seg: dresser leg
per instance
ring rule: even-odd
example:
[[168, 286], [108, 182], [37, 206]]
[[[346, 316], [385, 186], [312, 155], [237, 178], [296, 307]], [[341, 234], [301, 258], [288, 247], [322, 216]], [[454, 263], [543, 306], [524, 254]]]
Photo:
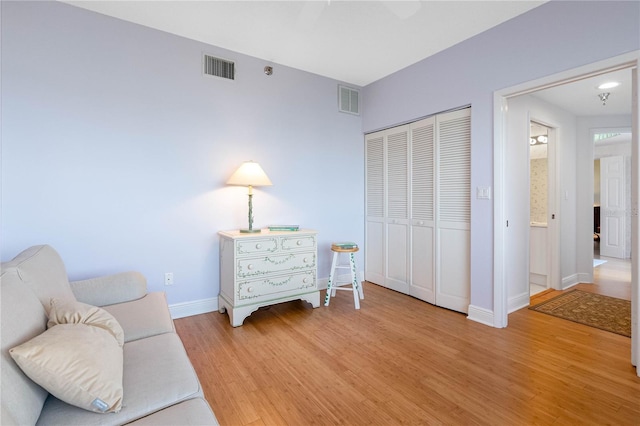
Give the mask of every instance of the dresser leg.
[[303, 300], [311, 304], [313, 308], [316, 308], [320, 306], [320, 293], [321, 292], [317, 291], [316, 292], [310, 293], [301, 297], [301, 300]]

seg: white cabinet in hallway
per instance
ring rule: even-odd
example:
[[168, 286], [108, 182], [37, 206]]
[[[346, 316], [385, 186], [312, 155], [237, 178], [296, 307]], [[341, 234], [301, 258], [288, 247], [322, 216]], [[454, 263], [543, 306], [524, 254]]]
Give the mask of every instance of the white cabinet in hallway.
[[366, 231], [365, 276], [367, 280], [440, 306], [467, 313], [469, 302], [470, 274], [470, 107], [424, 119], [416, 122], [366, 135]]

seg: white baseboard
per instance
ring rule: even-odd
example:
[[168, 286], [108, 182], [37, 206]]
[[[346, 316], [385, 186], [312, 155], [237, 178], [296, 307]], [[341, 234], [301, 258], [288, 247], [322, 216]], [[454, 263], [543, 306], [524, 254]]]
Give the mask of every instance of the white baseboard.
[[468, 310], [468, 314], [467, 319], [486, 325], [493, 327], [495, 327], [494, 319], [494, 315], [493, 311], [473, 305], [469, 305]]
[[211, 298], [179, 303], [170, 305], [169, 308], [172, 318], [175, 319], [206, 313], [213, 312], [218, 310], [218, 297]]
[[593, 274], [587, 273], [578, 273], [578, 282], [583, 283], [593, 283]]
[[[169, 308], [172, 318], [176, 319], [216, 311], [218, 310], [218, 297], [213, 298], [211, 298], [179, 303], [170, 305]], [[328, 282], [328, 277], [317, 279], [319, 290], [326, 290]], [[337, 283], [350, 282], [351, 278], [350, 274], [337, 275]], [[361, 283], [364, 279], [364, 272], [360, 271], [358, 275]]]
[[528, 306], [530, 303], [530, 294], [528, 290], [527, 292], [523, 293], [508, 300], [508, 314]]
[[530, 284], [535, 284], [545, 286], [547, 285], [547, 276], [545, 275], [534, 273], [530, 273], [530, 278], [529, 280]]
[[579, 283], [580, 281], [579, 282], [578, 274], [573, 274], [569, 276], [562, 279], [562, 290], [565, 290]]

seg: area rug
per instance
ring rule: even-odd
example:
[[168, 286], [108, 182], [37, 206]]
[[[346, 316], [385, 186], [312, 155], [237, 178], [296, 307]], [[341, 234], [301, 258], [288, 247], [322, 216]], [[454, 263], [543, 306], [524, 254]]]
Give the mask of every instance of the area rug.
[[577, 290], [573, 290], [531, 307], [529, 309], [604, 330], [619, 334], [627, 337], [631, 337], [631, 305], [630, 301]]

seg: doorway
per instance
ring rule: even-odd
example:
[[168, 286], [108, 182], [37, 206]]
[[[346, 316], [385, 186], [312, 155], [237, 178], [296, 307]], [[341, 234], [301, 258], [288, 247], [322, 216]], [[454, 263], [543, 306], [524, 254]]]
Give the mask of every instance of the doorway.
[[631, 128], [624, 129], [609, 129], [593, 130], [592, 135], [594, 147], [594, 268], [601, 256], [605, 259], [599, 263], [605, 262], [606, 258], [631, 259], [631, 216], [630, 212], [631, 200]]
[[[640, 153], [638, 145], [638, 64], [640, 60], [639, 51], [624, 55], [495, 92], [494, 97], [495, 114], [494, 133], [494, 309], [494, 327], [506, 327], [508, 320], [508, 284], [509, 280], [507, 266], [517, 266], [522, 257], [512, 240], [510, 245], [511, 234], [528, 225], [528, 216], [526, 223], [520, 219], [516, 222], [510, 215], [508, 208], [519, 195], [510, 190], [508, 186], [512, 178], [509, 174], [509, 161], [505, 152], [508, 144], [507, 126], [512, 109], [512, 100], [522, 95], [531, 94], [546, 88], [557, 87], [616, 71], [625, 70], [629, 72], [631, 83], [628, 88], [630, 100], [632, 96], [630, 120], [632, 125], [632, 164], [638, 164]], [[583, 190], [572, 192], [577, 186], [574, 173], [574, 182], [563, 181], [563, 186], [558, 194], [562, 201], [560, 219], [566, 212], [566, 220], [578, 222], [569, 227], [569, 234], [573, 233], [573, 238], [561, 238], [567, 244], [573, 244], [575, 250], [580, 251], [580, 256], [565, 261], [563, 252], [561, 269], [562, 285], [571, 283], [565, 281], [567, 270], [576, 264], [583, 268], [585, 258], [592, 266], [592, 245], [587, 243], [592, 240], [593, 212], [593, 190], [589, 187], [588, 204]], [[639, 294], [638, 289], [638, 262], [634, 259], [631, 270], [632, 309], [633, 326], [631, 364], [637, 365], [640, 348], [637, 332]], [[637, 212], [639, 189], [637, 167], [634, 167], [631, 185], [632, 203], [632, 211]], [[636, 236], [638, 232], [638, 215], [634, 213], [631, 218], [632, 232], [631, 250], [637, 253], [640, 248], [640, 242]], [[584, 168], [586, 154], [576, 149], [575, 154], [578, 166], [572, 164], [568, 167]], [[593, 172], [593, 159], [587, 168], [590, 176]], [[575, 206], [587, 204], [587, 208], [581, 208], [578, 214]], [[579, 281], [579, 273], [569, 279]], [[587, 233], [583, 236], [582, 225], [586, 225]], [[587, 257], [582, 255], [583, 250], [587, 250]], [[518, 226], [512, 228], [509, 224]]]
[[529, 143], [529, 190], [530, 208], [529, 255], [529, 293], [530, 297], [545, 291], [549, 288], [549, 281], [550, 271], [548, 223], [549, 209], [549, 189], [555, 185], [550, 185], [551, 177], [548, 170], [549, 160], [549, 146], [551, 129], [543, 124], [535, 121], [530, 121]]

